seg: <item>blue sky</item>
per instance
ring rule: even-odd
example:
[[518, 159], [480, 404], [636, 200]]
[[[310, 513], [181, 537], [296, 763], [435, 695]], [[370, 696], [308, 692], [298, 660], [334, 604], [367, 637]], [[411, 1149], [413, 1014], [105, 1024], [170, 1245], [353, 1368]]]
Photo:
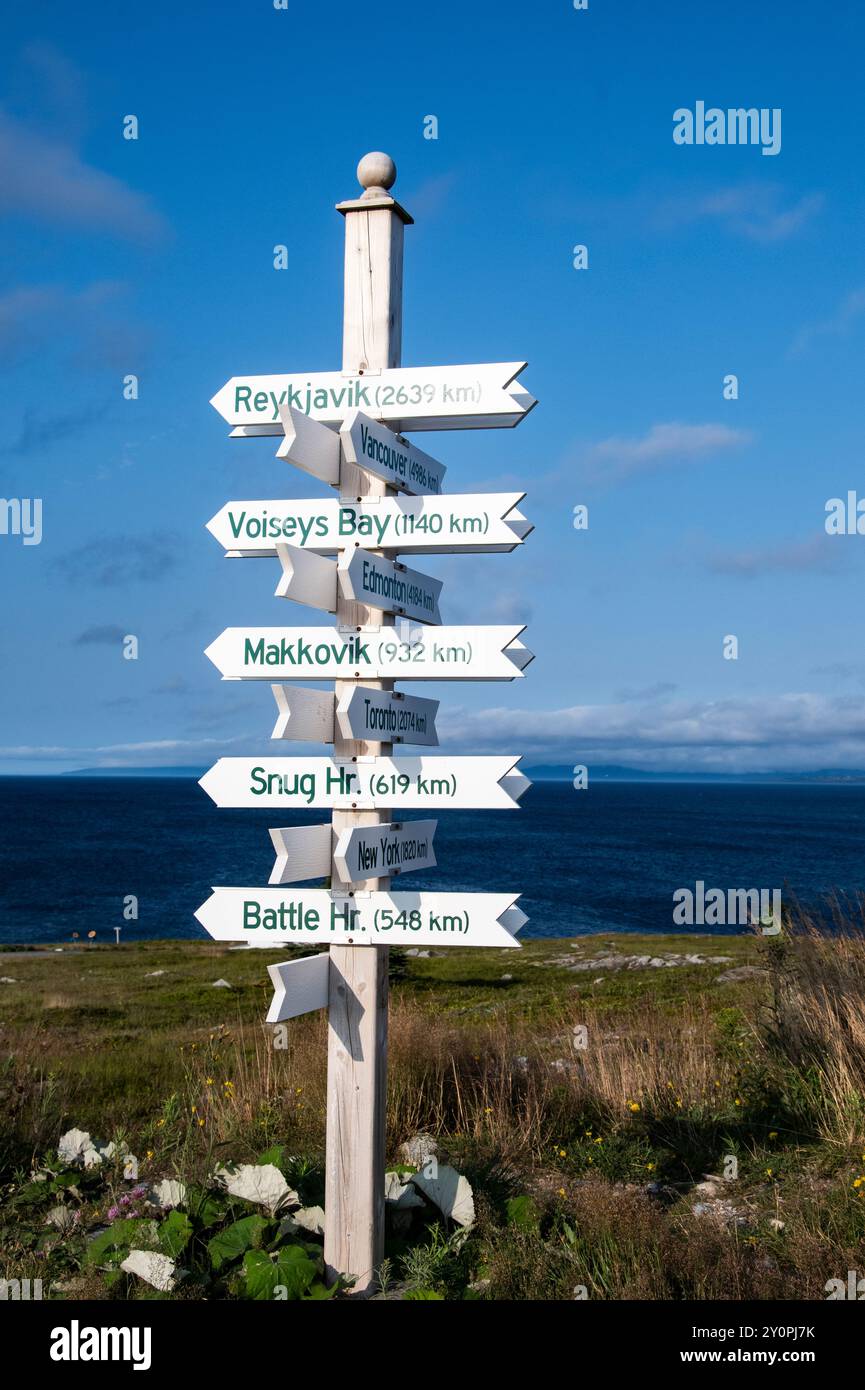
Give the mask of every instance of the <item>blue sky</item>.
[[[861, 377], [865, 318], [860, 58], [865, 28], [859, 4], [691, 7], [594, 1], [581, 13], [569, 3], [290, 5], [247, 4], [19, 7], [7, 16], [0, 70], [0, 355], [4, 408], [0, 496], [43, 499], [42, 544], [1, 534], [0, 772], [41, 772], [100, 765], [206, 764], [221, 754], [267, 752], [275, 708], [266, 685], [222, 683], [202, 650], [228, 624], [306, 624], [315, 618], [274, 598], [277, 561], [227, 561], [203, 524], [227, 499], [326, 495], [322, 487], [274, 459], [274, 440], [232, 442], [208, 399], [234, 373], [328, 370], [340, 366], [343, 221], [333, 204], [356, 193], [355, 163], [367, 149], [387, 149], [399, 166], [395, 194], [417, 220], [407, 232], [403, 364], [528, 360], [523, 379], [540, 404], [517, 429], [416, 435], [418, 444], [447, 464], [451, 491], [521, 487], [536, 530], [518, 554], [424, 560], [442, 578], [445, 622], [525, 621], [536, 660], [520, 682], [414, 688], [439, 697], [447, 749], [525, 754], [530, 762], [607, 763], [698, 772], [865, 766], [865, 662], [862, 615], [864, 536], [826, 536], [826, 499], [865, 489]], [[782, 150], [673, 143], [673, 112], [702, 100], [707, 106], [781, 108]], [[138, 635], [139, 660], [123, 660], [120, 637]], [[139, 400], [122, 399], [125, 374], [140, 376]], [[726, 373], [739, 376], [739, 400], [722, 399]], [[289, 269], [273, 270], [273, 245], [288, 246]], [[577, 503], [589, 505], [588, 531], [571, 526]], [[122, 139], [125, 115], [139, 117], [139, 140]], [[739, 660], [722, 658], [725, 635], [738, 636]], [[575, 244], [588, 246], [589, 269], [573, 269]], [[423, 138], [427, 115], [438, 116], [438, 140]]]

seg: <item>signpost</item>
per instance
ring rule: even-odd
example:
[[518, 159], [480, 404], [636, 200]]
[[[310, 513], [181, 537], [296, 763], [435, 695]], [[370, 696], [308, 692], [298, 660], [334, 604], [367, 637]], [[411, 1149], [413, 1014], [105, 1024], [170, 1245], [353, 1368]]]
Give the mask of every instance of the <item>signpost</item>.
[[342, 831], [333, 853], [333, 861], [341, 880], [348, 883], [363, 879], [382, 871], [392, 877], [404, 872], [419, 871], [436, 865], [433, 843], [437, 822], [433, 820], [412, 820], [400, 823], [389, 823], [376, 827], [358, 827]]
[[345, 419], [339, 432], [346, 459], [395, 487], [412, 494], [440, 493], [446, 467], [394, 432], [356, 410]]
[[[514, 426], [536, 401], [517, 381], [525, 362], [415, 368], [401, 367], [403, 232], [413, 219], [389, 194], [397, 172], [388, 156], [374, 152], [357, 166], [363, 193], [337, 207], [345, 218], [345, 277], [342, 370], [231, 378], [211, 400], [236, 437], [282, 436], [276, 456], [338, 491], [336, 498], [228, 502], [207, 524], [229, 557], [278, 557], [283, 568], [276, 595], [335, 614], [332, 627], [227, 628], [206, 651], [225, 679], [271, 680], [278, 712], [272, 738], [332, 745], [331, 757], [221, 758], [200, 781], [217, 806], [332, 808], [331, 823], [271, 829], [276, 858], [268, 887], [217, 887], [195, 915], [214, 939], [276, 949], [314, 941], [328, 951], [268, 966], [275, 992], [267, 1019], [273, 1024], [321, 1007], [328, 1009], [328, 1069], [324, 1259], [328, 1280], [350, 1276], [353, 1296], [374, 1290], [384, 1250], [385, 1098], [388, 1014], [388, 944], [514, 948], [526, 918], [512, 893], [392, 892], [392, 877], [434, 867], [435, 820], [400, 820], [397, 808], [514, 807], [529, 784], [513, 757], [391, 756], [394, 744], [437, 745], [437, 702], [393, 690], [394, 679], [513, 680], [533, 658], [520, 639], [523, 626], [441, 626], [439, 581], [403, 565], [398, 555], [507, 553], [521, 544], [533, 528], [519, 509], [523, 493], [441, 495], [445, 467], [404, 437], [402, 431]], [[280, 682], [283, 676], [336, 681], [332, 693]], [[321, 878], [331, 886], [294, 887]]]
[[376, 628], [346, 631], [325, 627], [293, 628], [227, 628], [204, 652], [227, 680], [270, 680], [291, 677], [313, 680], [377, 678], [423, 680], [457, 679], [476, 680], [510, 680], [523, 677], [523, 668], [532, 660], [532, 653], [518, 640], [525, 627], [515, 625], [414, 629], [407, 623], [405, 628]]
[[256, 807], [294, 809], [338, 808], [352, 810], [362, 807], [374, 808], [384, 801], [404, 809], [447, 808], [513, 809], [529, 782], [516, 768], [519, 758], [503, 756], [434, 756], [392, 758], [371, 756], [349, 759], [305, 757], [223, 757], [198, 782], [219, 808]]
[[286, 404], [323, 423], [340, 425], [355, 409], [367, 412], [399, 431], [505, 427], [517, 425], [537, 402], [516, 380], [527, 365], [525, 361], [413, 368], [367, 368], [362, 371], [327, 372], [233, 377], [212, 397], [210, 402], [237, 433], [282, 434], [279, 409]]
[[286, 542], [322, 554], [335, 554], [354, 543], [374, 549], [397, 550], [405, 554], [478, 554], [510, 552], [534, 529], [518, 509], [525, 493], [465, 494], [437, 496], [385, 496], [374, 499], [342, 490], [341, 499], [232, 501], [225, 504], [206, 526], [231, 556], [276, 556], [278, 542]]
[[517, 895], [504, 893], [370, 892], [339, 892], [320, 889], [286, 890], [269, 888], [217, 887], [194, 915], [215, 940], [242, 942], [257, 949], [313, 942], [343, 943], [364, 948], [387, 945], [519, 947], [514, 935], [527, 919], [515, 905]]
[[443, 586], [442, 582], [362, 548], [358, 548], [354, 552], [344, 551], [338, 566], [339, 580], [344, 596], [348, 599], [366, 603], [370, 607], [425, 623], [440, 624], [441, 618], [438, 601]]
[[439, 702], [373, 686], [353, 683], [337, 704], [336, 694], [287, 685], [272, 684], [279, 713], [271, 738], [330, 743], [338, 737], [348, 741], [366, 741], [383, 738], [392, 743], [411, 743], [429, 746], [438, 745], [435, 723]]

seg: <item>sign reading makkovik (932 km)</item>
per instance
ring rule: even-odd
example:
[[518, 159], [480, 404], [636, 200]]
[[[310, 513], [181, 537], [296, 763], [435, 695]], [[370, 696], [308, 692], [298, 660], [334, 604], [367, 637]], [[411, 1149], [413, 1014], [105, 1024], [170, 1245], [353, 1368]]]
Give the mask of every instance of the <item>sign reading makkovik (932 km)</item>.
[[354, 411], [343, 423], [340, 434], [346, 458], [394, 486], [413, 494], [440, 494], [446, 467], [412, 444], [397, 437], [391, 429], [371, 419], [359, 411]]
[[464, 946], [519, 947], [515, 936], [528, 918], [516, 904], [519, 895], [506, 893], [390, 892], [355, 892], [351, 897], [323, 889], [216, 887], [194, 916], [216, 940], [245, 942], [252, 947], [273, 947], [302, 944], [317, 940], [342, 945], [430, 944]]
[[384, 805], [409, 809], [513, 809], [530, 782], [517, 768], [518, 757], [495, 755], [375, 757], [349, 762], [323, 757], [221, 757], [198, 782], [204, 791], [221, 808], [315, 808], [361, 809]]
[[452, 679], [483, 680], [511, 680], [520, 677], [534, 655], [518, 640], [525, 627], [516, 625], [464, 626], [421, 628], [405, 622], [406, 633], [399, 627], [352, 632], [326, 627], [292, 628], [226, 628], [204, 652], [227, 680], [281, 680], [290, 676], [314, 680], [370, 678], [419, 680]]
[[453, 494], [441, 496], [390, 496], [357, 502], [335, 499], [278, 499], [227, 502], [207, 524], [207, 528], [231, 556], [277, 556], [277, 543], [284, 542], [322, 554], [332, 554], [355, 545], [410, 554], [492, 553], [512, 551], [534, 529], [518, 509], [524, 492], [488, 494]]
[[231, 426], [257, 434], [283, 435], [279, 406], [291, 406], [314, 419], [329, 424], [341, 424], [350, 413], [358, 409], [399, 429], [411, 430], [505, 427], [517, 425], [537, 402], [515, 379], [528, 365], [524, 362], [447, 365], [443, 366], [391, 368], [365, 373], [326, 372], [232, 377], [211, 399], [211, 404]]

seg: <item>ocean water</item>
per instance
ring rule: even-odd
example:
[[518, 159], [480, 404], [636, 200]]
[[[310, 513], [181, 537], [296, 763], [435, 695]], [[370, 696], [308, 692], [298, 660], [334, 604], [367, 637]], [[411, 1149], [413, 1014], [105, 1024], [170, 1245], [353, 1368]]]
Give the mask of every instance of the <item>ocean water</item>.
[[[523, 936], [571, 936], [593, 932], [672, 931], [672, 894], [702, 879], [707, 888], [781, 888], [814, 905], [836, 890], [849, 894], [865, 889], [865, 786], [740, 784], [598, 783], [578, 792], [568, 783], [540, 782], [528, 790], [517, 811], [442, 811], [435, 843], [438, 868], [400, 879], [406, 887], [459, 891], [518, 891], [530, 919]], [[99, 940], [113, 940], [113, 928], [121, 926], [123, 940], [160, 937], [208, 938], [192, 915], [214, 885], [265, 885], [274, 859], [267, 827], [325, 821], [328, 813], [217, 809], [192, 778], [61, 777], [0, 778], [0, 942], [59, 943], [94, 930]], [[123, 923], [123, 899], [133, 893], [139, 900], [138, 922]]]

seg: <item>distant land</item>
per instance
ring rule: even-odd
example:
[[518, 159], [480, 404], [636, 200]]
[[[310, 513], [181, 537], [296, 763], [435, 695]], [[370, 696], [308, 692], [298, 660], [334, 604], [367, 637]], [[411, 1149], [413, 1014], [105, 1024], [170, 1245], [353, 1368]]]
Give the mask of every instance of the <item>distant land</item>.
[[[823, 769], [807, 772], [774, 771], [765, 773], [734, 774], [694, 772], [650, 771], [623, 766], [586, 763], [589, 781], [630, 782], [709, 783], [865, 784], [865, 770]], [[85, 768], [60, 774], [67, 777], [163, 777], [200, 778], [207, 770], [207, 765], [195, 766]], [[533, 781], [555, 781], [570, 782], [573, 777], [573, 765], [544, 764], [524, 767], [525, 774]]]

